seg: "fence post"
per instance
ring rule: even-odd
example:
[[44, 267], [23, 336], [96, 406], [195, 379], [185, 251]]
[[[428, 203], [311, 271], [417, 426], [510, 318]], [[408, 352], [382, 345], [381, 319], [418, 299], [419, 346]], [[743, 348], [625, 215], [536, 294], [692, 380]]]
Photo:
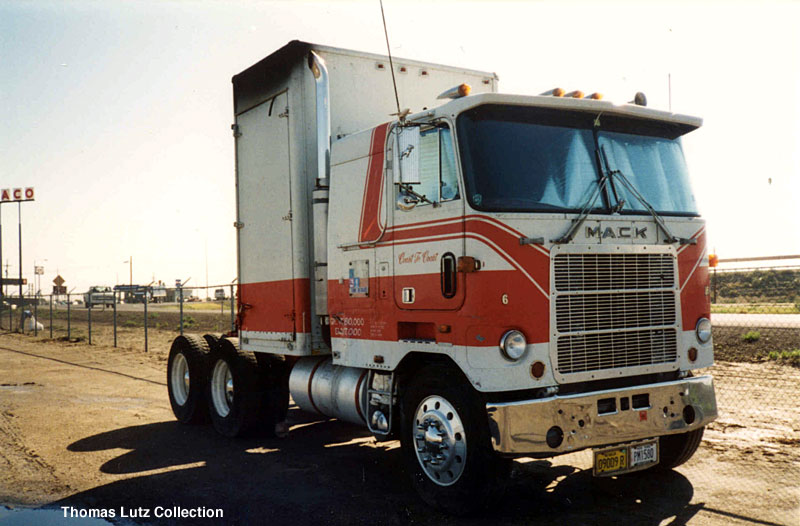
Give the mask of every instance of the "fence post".
[[114, 343], [113, 345], [116, 349], [117, 345], [117, 292], [115, 289], [114, 293], [113, 312], [113, 327]]
[[148, 290], [146, 286], [144, 289], [144, 325], [145, 347], [145, 352], [148, 352]]
[[19, 312], [20, 315], [19, 320], [19, 331], [21, 334], [25, 334], [24, 323], [25, 310], [24, 305], [24, 294], [20, 293], [20, 297]]
[[49, 297], [49, 325], [50, 339], [53, 339], [53, 297], [52, 293]]
[[231, 332], [235, 331], [236, 328], [235, 323], [235, 305], [234, 290], [234, 286], [232, 283], [230, 286], [231, 295], [230, 300], [231, 306], [230, 304], [231, 314]]
[[33, 322], [34, 328], [34, 336], [38, 336], [38, 310], [39, 296], [39, 292], [37, 291], [34, 296], [35, 301], [34, 306], [34, 324]]
[[71, 302], [70, 293], [67, 293], [67, 304], [68, 324], [68, 328], [67, 341], [71, 341]]
[[179, 293], [179, 300], [180, 314], [179, 319], [180, 331], [180, 335], [183, 336], [184, 332], [183, 306], [183, 287], [179, 285], [178, 289]]
[[87, 307], [88, 311], [88, 344], [91, 345], [92, 343], [92, 305], [93, 303], [92, 298], [92, 294], [90, 291], [87, 297], [88, 303]]
[[717, 302], [717, 270], [715, 266], [713, 274], [713, 296], [714, 298], [713, 303], [716, 304]]

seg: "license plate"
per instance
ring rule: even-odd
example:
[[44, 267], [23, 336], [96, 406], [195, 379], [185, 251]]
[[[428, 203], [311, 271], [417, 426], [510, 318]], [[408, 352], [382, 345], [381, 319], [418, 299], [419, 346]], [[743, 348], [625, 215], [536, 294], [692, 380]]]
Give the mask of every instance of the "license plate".
[[611, 449], [597, 450], [594, 453], [594, 476], [606, 476], [624, 473], [641, 469], [658, 462], [658, 450], [657, 446], [658, 442], [656, 440], [643, 443], [616, 447]]
[[657, 461], [657, 442], [650, 442], [652, 443], [643, 444], [630, 447], [631, 456], [629, 464], [631, 468], [643, 465], [651, 464]]

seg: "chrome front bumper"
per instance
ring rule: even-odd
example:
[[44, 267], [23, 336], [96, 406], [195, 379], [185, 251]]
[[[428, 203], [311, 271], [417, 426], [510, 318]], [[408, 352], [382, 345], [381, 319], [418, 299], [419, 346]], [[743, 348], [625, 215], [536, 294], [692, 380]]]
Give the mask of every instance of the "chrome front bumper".
[[[504, 403], [488, 403], [487, 409], [494, 451], [505, 454], [559, 454], [586, 448], [690, 431], [706, 425], [718, 416], [712, 376], [700, 376], [676, 381], [574, 395], [558, 396], [542, 399]], [[563, 438], [556, 447], [547, 444], [547, 431], [555, 427], [561, 430]], [[551, 445], [559, 434], [554, 430], [551, 434]]]

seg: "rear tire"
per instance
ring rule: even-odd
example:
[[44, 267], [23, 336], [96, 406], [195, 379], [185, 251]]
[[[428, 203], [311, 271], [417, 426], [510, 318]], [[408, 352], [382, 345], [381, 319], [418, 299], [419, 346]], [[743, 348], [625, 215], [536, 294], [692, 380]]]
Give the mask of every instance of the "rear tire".
[[173, 342], [170, 350], [167, 367], [167, 382], [170, 403], [174, 414], [179, 422], [186, 424], [208, 423], [208, 412], [205, 394], [205, 387], [208, 371], [209, 349], [205, 339], [195, 335], [178, 336]]
[[664, 470], [672, 469], [686, 462], [691, 458], [698, 448], [701, 442], [704, 432], [704, 427], [685, 433], [661, 436], [659, 440], [659, 449], [660, 461], [657, 467]]
[[487, 415], [480, 396], [458, 372], [454, 374], [451, 368], [439, 366], [427, 366], [414, 375], [402, 396], [401, 407], [402, 430], [401, 441], [405, 468], [411, 479], [412, 486], [427, 504], [453, 515], [466, 515], [482, 510], [499, 490], [498, 482], [511, 464], [495, 455], [491, 446]]
[[238, 338], [222, 338], [217, 341], [216, 349], [211, 353], [211, 362], [206, 389], [208, 408], [213, 426], [221, 435], [232, 438], [242, 436], [257, 427], [263, 406], [264, 394], [263, 383], [255, 356], [251, 352], [239, 350]]

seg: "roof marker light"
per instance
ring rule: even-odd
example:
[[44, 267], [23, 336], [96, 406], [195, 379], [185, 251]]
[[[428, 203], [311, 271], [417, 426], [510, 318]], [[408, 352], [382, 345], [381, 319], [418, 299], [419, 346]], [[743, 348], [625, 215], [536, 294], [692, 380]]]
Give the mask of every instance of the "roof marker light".
[[564, 97], [575, 98], [582, 98], [584, 97], [584, 93], [579, 90], [575, 90], [565, 94]]
[[458, 86], [452, 88], [445, 91], [438, 96], [437, 99], [454, 99], [464, 97], [470, 94], [471, 90], [471, 85], [463, 83]]
[[565, 93], [563, 89], [557, 87], [540, 94], [540, 96], [546, 96], [563, 97]]
[[603, 95], [597, 92], [595, 92], [591, 94], [584, 97], [584, 98], [588, 99], [597, 100], [601, 100], [603, 97]]

